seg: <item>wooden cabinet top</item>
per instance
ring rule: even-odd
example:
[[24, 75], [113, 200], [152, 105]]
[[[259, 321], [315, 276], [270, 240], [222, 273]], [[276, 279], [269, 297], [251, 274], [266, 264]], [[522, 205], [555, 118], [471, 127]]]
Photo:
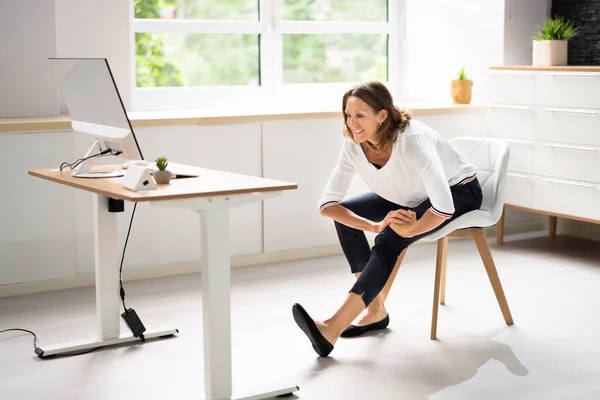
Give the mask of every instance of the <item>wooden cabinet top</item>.
[[600, 72], [600, 65], [596, 66], [555, 66], [521, 65], [517, 65], [513, 66], [489, 66], [490, 70], [510, 70], [519, 71], [517, 70], [526, 71], [550, 71], [581, 72]]

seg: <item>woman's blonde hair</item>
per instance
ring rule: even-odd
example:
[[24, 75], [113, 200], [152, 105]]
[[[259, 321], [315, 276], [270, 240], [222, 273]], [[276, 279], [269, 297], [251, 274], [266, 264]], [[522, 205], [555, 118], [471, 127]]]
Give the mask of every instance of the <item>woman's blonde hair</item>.
[[360, 99], [370, 106], [376, 113], [386, 109], [388, 115], [378, 129], [377, 134], [380, 148], [385, 149], [390, 149], [397, 138], [398, 134], [402, 133], [408, 125], [412, 116], [407, 110], [401, 109], [394, 105], [392, 96], [387, 87], [380, 82], [376, 81], [364, 82], [353, 87], [344, 94], [343, 99], [342, 111], [344, 118], [344, 127], [343, 132], [346, 137], [353, 139], [353, 135], [352, 131], [347, 125], [346, 104], [349, 97], [354, 96]]

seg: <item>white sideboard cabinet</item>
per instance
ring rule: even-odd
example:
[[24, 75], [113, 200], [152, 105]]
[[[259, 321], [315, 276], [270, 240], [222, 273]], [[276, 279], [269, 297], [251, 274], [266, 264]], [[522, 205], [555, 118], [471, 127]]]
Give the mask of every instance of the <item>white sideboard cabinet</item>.
[[[550, 216], [549, 228], [551, 237], [555, 235], [557, 218], [567, 218], [600, 224], [600, 67], [582, 66], [547, 67], [525, 66], [490, 67], [490, 93], [487, 117], [491, 134], [509, 141], [511, 152], [508, 171], [505, 206]], [[503, 243], [504, 217], [497, 223], [497, 244]]]

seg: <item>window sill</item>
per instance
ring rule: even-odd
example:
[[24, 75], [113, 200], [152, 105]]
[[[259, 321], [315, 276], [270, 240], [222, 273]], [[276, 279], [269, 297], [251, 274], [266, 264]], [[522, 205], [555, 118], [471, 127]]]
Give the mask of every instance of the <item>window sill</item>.
[[[149, 127], [187, 125], [221, 125], [289, 120], [328, 118], [341, 118], [341, 110], [296, 110], [286, 110], [235, 112], [194, 110], [186, 111], [152, 111], [144, 112], [140, 111], [127, 113], [133, 127]], [[71, 131], [71, 119], [67, 114], [58, 116], [0, 118], [0, 133], [13, 133], [18, 132], [25, 133], [59, 131]], [[487, 106], [477, 105], [458, 105], [448, 104], [434, 105], [422, 103], [405, 104], [415, 117], [444, 114], [477, 113], [485, 112]]]

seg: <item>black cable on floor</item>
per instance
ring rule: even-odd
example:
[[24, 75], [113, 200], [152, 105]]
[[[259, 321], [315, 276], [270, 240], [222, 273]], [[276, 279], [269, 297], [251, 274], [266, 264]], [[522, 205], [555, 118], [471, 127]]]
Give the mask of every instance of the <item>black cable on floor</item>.
[[[35, 353], [38, 357], [42, 358], [43, 354], [43, 350], [37, 346], [37, 335], [32, 331], [25, 329], [15, 328], [0, 330], [0, 333], [8, 332], [13, 331], [19, 331], [27, 333], [33, 335], [33, 344]], [[60, 355], [52, 356], [53, 357], [59, 357], [80, 355], [84, 354], [89, 353], [101, 347], [96, 348], [90, 349], [80, 352], [64, 353]]]
[[[119, 271], [120, 296], [123, 304], [124, 312], [122, 316], [134, 335], [134, 336], [139, 337], [142, 341], [146, 341], [143, 333], [146, 329], [134, 310], [126, 308], [125, 299], [125, 291], [123, 286], [122, 275], [124, 259], [134, 217], [137, 205], [135, 201], [132, 213], [124, 246], [121, 259]], [[39, 357], [43, 357], [43, 350], [37, 346], [37, 335], [32, 331], [26, 329], [16, 328], [9, 329], [1, 330], [0, 333], [12, 331], [19, 331], [31, 334], [34, 338], [33, 344], [34, 346], [34, 351]], [[79, 355], [89, 353], [101, 347], [90, 349], [82, 352], [64, 353], [59, 356]]]

